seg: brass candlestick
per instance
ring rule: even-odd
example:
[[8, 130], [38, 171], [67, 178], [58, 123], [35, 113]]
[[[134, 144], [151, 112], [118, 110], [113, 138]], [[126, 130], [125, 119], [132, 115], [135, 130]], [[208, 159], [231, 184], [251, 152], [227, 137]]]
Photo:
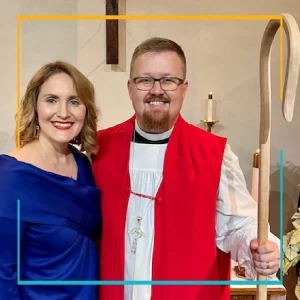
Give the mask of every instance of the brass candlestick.
[[211, 132], [212, 127], [217, 123], [220, 121], [214, 120], [209, 120], [211, 121], [205, 120], [201, 120], [201, 121], [205, 126], [208, 132]]

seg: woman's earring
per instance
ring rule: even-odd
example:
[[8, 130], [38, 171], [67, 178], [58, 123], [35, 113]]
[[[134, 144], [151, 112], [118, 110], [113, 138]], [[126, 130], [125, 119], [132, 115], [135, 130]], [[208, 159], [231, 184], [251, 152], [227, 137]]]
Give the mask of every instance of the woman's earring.
[[38, 123], [37, 123], [35, 127], [35, 137], [38, 138], [39, 132], [40, 127]]

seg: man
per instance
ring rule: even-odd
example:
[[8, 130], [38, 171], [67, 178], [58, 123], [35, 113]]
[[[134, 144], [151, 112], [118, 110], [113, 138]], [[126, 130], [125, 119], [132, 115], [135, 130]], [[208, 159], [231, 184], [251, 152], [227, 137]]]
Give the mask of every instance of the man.
[[[218, 137], [185, 122], [179, 113], [188, 88], [186, 77], [186, 59], [181, 47], [172, 41], [160, 38], [151, 38], [136, 48], [132, 58], [128, 86], [129, 95], [135, 111], [135, 116], [123, 123], [99, 132], [98, 139], [100, 150], [93, 162], [93, 170], [97, 186], [102, 190], [102, 200], [103, 228], [100, 254], [101, 264], [101, 280], [223, 280], [230, 279], [230, 256], [242, 266], [246, 268], [247, 278], [255, 278], [255, 271], [265, 275], [273, 275], [279, 269], [279, 260], [278, 239], [270, 233], [270, 241], [258, 247], [256, 239], [257, 225], [257, 204], [249, 195], [237, 158], [232, 152], [225, 138]], [[109, 300], [176, 300], [229, 299], [229, 287], [213, 285], [145, 285], [101, 286], [100, 299]]]

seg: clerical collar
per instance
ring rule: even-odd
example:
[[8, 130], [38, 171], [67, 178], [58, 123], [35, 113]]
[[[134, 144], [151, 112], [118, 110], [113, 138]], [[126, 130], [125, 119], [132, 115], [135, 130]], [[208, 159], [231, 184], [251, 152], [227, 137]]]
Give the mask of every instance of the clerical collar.
[[135, 133], [132, 138], [134, 142], [138, 143], [151, 144], [163, 144], [168, 143], [170, 136], [172, 132], [173, 128], [166, 132], [157, 134], [147, 133], [142, 130], [138, 125], [136, 119], [135, 122]]

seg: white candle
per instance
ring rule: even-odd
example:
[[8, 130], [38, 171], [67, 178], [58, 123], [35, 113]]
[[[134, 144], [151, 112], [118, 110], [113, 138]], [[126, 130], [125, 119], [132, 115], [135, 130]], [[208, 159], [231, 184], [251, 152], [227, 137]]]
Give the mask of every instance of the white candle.
[[209, 93], [207, 103], [207, 121], [211, 121], [213, 120], [212, 116], [213, 108], [213, 104], [212, 93]]

